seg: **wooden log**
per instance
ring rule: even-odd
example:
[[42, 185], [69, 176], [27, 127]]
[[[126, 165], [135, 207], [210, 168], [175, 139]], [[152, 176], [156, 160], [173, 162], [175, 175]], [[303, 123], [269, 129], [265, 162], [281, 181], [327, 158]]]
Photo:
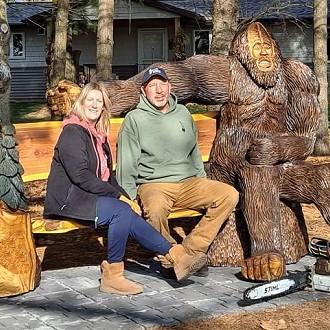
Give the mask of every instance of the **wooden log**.
[[[152, 67], [161, 67], [166, 71], [172, 86], [172, 90], [176, 95], [180, 103], [185, 104], [191, 102], [208, 105], [220, 105], [224, 103], [228, 100], [228, 91], [229, 65], [228, 58], [224, 56], [204, 55], [195, 55], [183, 61], [169, 62], [158, 62], [151, 65], [146, 69], [127, 80], [113, 80], [105, 82], [110, 98], [112, 105], [112, 113], [118, 116], [123, 114], [135, 108], [139, 100], [140, 91], [143, 74], [148, 69]], [[81, 89], [78, 85], [68, 80], [62, 80], [55, 88], [47, 90], [46, 96], [48, 105], [51, 111], [54, 116], [63, 116], [68, 114]]]
[[25, 293], [35, 289], [39, 285], [41, 272], [40, 265], [36, 252], [35, 242], [32, 233], [30, 217], [29, 213], [18, 211], [14, 213], [8, 211], [0, 207], [0, 296], [3, 297], [17, 295]]

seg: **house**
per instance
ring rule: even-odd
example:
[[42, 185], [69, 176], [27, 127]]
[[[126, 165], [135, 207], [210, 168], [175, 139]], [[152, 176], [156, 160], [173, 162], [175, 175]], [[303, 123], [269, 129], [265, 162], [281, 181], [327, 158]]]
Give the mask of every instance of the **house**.
[[[178, 31], [183, 31], [184, 49], [184, 56], [189, 57], [195, 54], [209, 52], [212, 30], [212, 0], [200, 0], [196, 1], [188, 0], [151, 0], [137, 1], [117, 0], [115, 4], [114, 21], [114, 36], [113, 71], [119, 79], [127, 79], [139, 72], [152, 63], [163, 61], [171, 61], [175, 59], [174, 46], [174, 38]], [[46, 71], [45, 53], [47, 24], [51, 11], [51, 2], [41, 2], [21, 3], [8, 3], [8, 9], [7, 14], [12, 34], [10, 48], [9, 62], [12, 74], [12, 86], [11, 97], [12, 101], [29, 100], [44, 100], [46, 85]], [[240, 0], [240, 20], [256, 17], [265, 25], [279, 43], [284, 57], [297, 59], [312, 66], [313, 50], [313, 0], [292, 0], [288, 6], [280, 12], [275, 5], [281, 2], [270, 0], [256, 0], [252, 1]], [[85, 26], [83, 18], [87, 18], [92, 22], [97, 22], [97, 9], [87, 6], [73, 17], [81, 29], [78, 35], [73, 36], [72, 44], [73, 50], [80, 50], [79, 64], [88, 81], [95, 77], [96, 46], [96, 31]], [[296, 25], [293, 19], [297, 19], [304, 24]]]
[[[7, 15], [11, 33], [9, 52], [9, 63], [12, 77], [11, 86], [11, 95], [10, 97], [12, 101], [35, 100], [45, 100], [46, 84], [46, 75], [45, 70], [46, 66], [45, 59], [46, 31], [44, 22], [51, 8], [51, 3], [8, 3], [7, 8]], [[41, 20], [33, 20], [30, 18], [38, 14]]]

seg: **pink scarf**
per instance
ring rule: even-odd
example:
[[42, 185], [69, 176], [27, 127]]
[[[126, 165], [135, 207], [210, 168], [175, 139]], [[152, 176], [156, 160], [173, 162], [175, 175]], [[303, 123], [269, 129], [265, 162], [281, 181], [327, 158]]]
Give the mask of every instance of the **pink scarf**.
[[[101, 178], [103, 181], [107, 181], [110, 175], [110, 171], [107, 165], [107, 157], [101, 145], [106, 142], [107, 137], [106, 134], [98, 133], [94, 127], [89, 125], [88, 123], [79, 119], [76, 115], [72, 114], [68, 118], [64, 119], [62, 124], [64, 128], [67, 124], [76, 124], [81, 126], [88, 130], [91, 138], [92, 144], [98, 160], [97, 164], [96, 175], [98, 178], [99, 166], [100, 163], [101, 174]], [[96, 139], [96, 145], [93, 137], [93, 135]]]

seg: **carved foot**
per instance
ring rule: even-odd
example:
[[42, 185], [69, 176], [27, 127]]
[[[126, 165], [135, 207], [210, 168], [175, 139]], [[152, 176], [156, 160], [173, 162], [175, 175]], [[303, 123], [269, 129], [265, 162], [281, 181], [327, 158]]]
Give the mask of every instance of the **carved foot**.
[[268, 281], [280, 278], [285, 275], [285, 262], [284, 258], [280, 253], [276, 252], [266, 252], [268, 253], [261, 254], [245, 259], [242, 264], [241, 270], [242, 276], [246, 279], [251, 280], [264, 281]]

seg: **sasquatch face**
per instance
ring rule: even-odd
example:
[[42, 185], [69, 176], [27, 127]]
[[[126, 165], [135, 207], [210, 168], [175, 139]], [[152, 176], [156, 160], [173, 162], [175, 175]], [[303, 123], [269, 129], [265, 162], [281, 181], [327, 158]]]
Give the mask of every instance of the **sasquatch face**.
[[250, 52], [251, 57], [256, 61], [256, 64], [259, 70], [263, 72], [272, 71], [276, 65], [274, 63], [275, 59], [275, 55], [274, 44], [268, 33], [261, 24], [252, 24], [248, 29], [247, 33], [248, 41]]
[[254, 22], [249, 25], [242, 28], [237, 32], [232, 42], [230, 49], [230, 55], [237, 59], [247, 71], [251, 78], [259, 85], [267, 88], [274, 86], [277, 82], [282, 69], [282, 58], [280, 50], [275, 40], [271, 36], [262, 24], [258, 22]]

